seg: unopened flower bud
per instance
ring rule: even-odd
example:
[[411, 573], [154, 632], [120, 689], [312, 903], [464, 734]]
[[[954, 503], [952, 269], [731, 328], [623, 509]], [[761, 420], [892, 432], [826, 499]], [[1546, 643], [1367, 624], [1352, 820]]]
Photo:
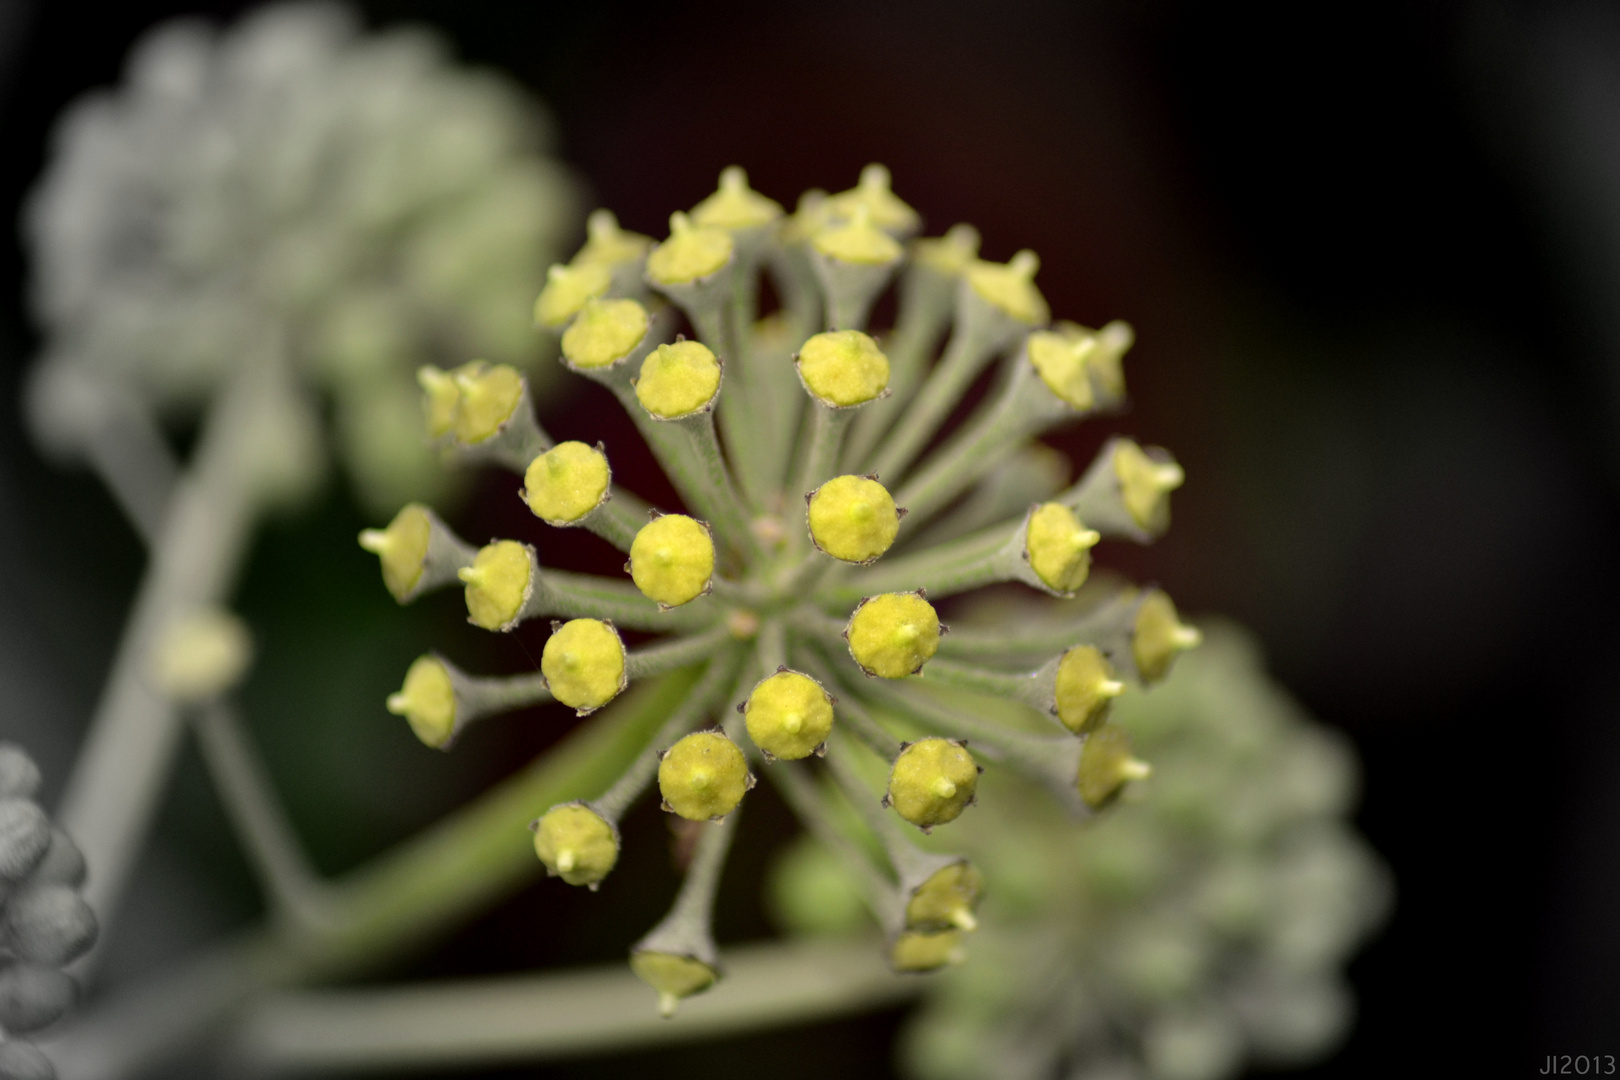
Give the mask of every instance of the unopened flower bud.
[[424, 655], [415, 660], [408, 670], [401, 689], [388, 697], [386, 707], [390, 713], [404, 717], [419, 740], [427, 746], [437, 749], [445, 747], [456, 731], [456, 697], [451, 676], [444, 662], [432, 655]]
[[690, 213], [690, 222], [701, 228], [711, 228], [731, 231], [755, 228], [769, 224], [783, 215], [783, 208], [779, 203], [751, 189], [745, 171], [739, 166], [729, 166], [720, 174], [718, 190], [699, 203]]
[[826, 211], [831, 216], [851, 218], [860, 210], [866, 211], [872, 225], [894, 237], [902, 239], [915, 233], [921, 225], [920, 215], [910, 206], [892, 192], [890, 172], [884, 165], [873, 163], [863, 168], [856, 188], [828, 197]]
[[0, 1044], [0, 1080], [56, 1080], [57, 1074], [52, 1064], [45, 1054], [29, 1043], [17, 1040], [9, 1040]]
[[1095, 402], [1088, 359], [1098, 346], [1091, 336], [1072, 336], [1064, 333], [1042, 331], [1030, 335], [1026, 346], [1028, 357], [1046, 387], [1068, 406], [1081, 411], [1090, 409]]
[[741, 749], [720, 731], [701, 731], [685, 736], [664, 753], [659, 765], [658, 782], [665, 808], [688, 820], [703, 821], [723, 818], [736, 808], [753, 782]]
[[930, 876], [912, 892], [905, 910], [906, 928], [913, 931], [936, 932], [954, 929], [969, 931], [976, 929], [977, 923], [974, 913], [983, 889], [983, 874], [969, 862], [962, 860], [947, 865]]
[[976, 260], [966, 269], [966, 280], [973, 293], [1019, 323], [1034, 327], [1043, 325], [1049, 320], [1049, 309], [1045, 299], [1032, 282], [1040, 261], [1033, 251], [1021, 250], [1006, 265]]
[[31, 1032], [45, 1027], [61, 1017], [76, 1003], [79, 988], [72, 978], [56, 968], [33, 963], [15, 963], [0, 969], [0, 1028], [13, 1035]]
[[1126, 389], [1122, 366], [1122, 358], [1134, 343], [1134, 331], [1130, 324], [1116, 319], [1093, 333], [1082, 327], [1077, 329], [1093, 336], [1096, 346], [1090, 354], [1087, 361], [1096, 384], [1107, 396], [1117, 399], [1123, 398]]
[[574, 802], [553, 807], [535, 823], [535, 851], [550, 875], [560, 877], [569, 885], [585, 885], [594, 889], [612, 870], [618, 858], [620, 843], [617, 828], [584, 803]]
[[432, 366], [423, 366], [417, 370], [417, 380], [423, 391], [424, 418], [430, 440], [436, 442], [450, 435], [454, 427], [459, 404], [459, 391], [454, 374]]
[[1178, 654], [1200, 645], [1203, 635], [1195, 628], [1181, 623], [1174, 605], [1167, 594], [1157, 589], [1149, 591], [1138, 609], [1132, 635], [1132, 650], [1138, 673], [1144, 682], [1155, 682], [1165, 677]]
[[911, 246], [913, 264], [925, 267], [943, 276], [950, 277], [962, 274], [976, 258], [980, 241], [979, 232], [970, 225], [960, 224], [954, 226], [942, 237], [915, 240]]
[[1151, 766], [1132, 757], [1129, 736], [1123, 729], [1113, 725], [1104, 724], [1087, 736], [1081, 752], [1077, 781], [1079, 793], [1087, 805], [1099, 810], [1116, 796], [1127, 781], [1144, 779], [1151, 774]]
[[152, 655], [152, 677], [157, 687], [173, 701], [196, 702], [217, 697], [236, 684], [247, 670], [253, 652], [251, 635], [243, 621], [223, 608], [205, 608], [177, 618], [160, 634]]
[[1175, 461], [1152, 456], [1132, 440], [1122, 439], [1116, 443], [1113, 459], [1113, 466], [1121, 487], [1121, 497], [1128, 512], [1138, 526], [1155, 534], [1162, 533], [1169, 524], [1169, 494], [1183, 484], [1186, 474]]
[[553, 265], [547, 271], [547, 282], [534, 305], [534, 319], [537, 326], [552, 329], [561, 328], [577, 315], [589, 300], [605, 295], [612, 285], [613, 277], [610, 265], [593, 261], [577, 262], [572, 265]]
[[854, 266], [886, 266], [896, 263], [903, 256], [903, 248], [890, 235], [874, 225], [868, 207], [858, 205], [849, 219], [825, 225], [811, 237], [811, 246], [817, 253], [830, 260]]
[[928, 737], [906, 745], [892, 765], [886, 800], [902, 818], [925, 830], [953, 821], [973, 801], [979, 770], [972, 756], [960, 741], [938, 737]]
[[832, 699], [819, 682], [797, 671], [780, 671], [756, 684], [743, 708], [748, 734], [757, 747], [769, 756], [785, 760], [795, 760], [807, 757], [824, 744], [833, 726], [834, 716]]
[[600, 505], [607, 498], [611, 479], [611, 471], [605, 455], [599, 450], [577, 441], [568, 441], [557, 445], [533, 459], [525, 473], [525, 486], [520, 494], [533, 513], [549, 524], [563, 526], [574, 524]]
[[726, 267], [733, 257], [734, 247], [731, 236], [724, 229], [696, 226], [685, 213], [676, 212], [670, 219], [671, 236], [652, 250], [647, 260], [646, 273], [651, 283], [661, 286], [689, 285], [710, 277]]
[[576, 369], [591, 370], [609, 367], [630, 355], [646, 336], [650, 325], [650, 318], [645, 308], [634, 299], [593, 299], [588, 301], [562, 336], [561, 351], [565, 360]]
[[430, 513], [422, 504], [410, 503], [400, 510], [385, 530], [367, 529], [360, 534], [359, 541], [361, 548], [379, 556], [385, 586], [394, 597], [402, 602], [412, 593], [421, 578], [428, 553], [432, 529]]
[[860, 667], [870, 675], [891, 679], [904, 678], [918, 672], [937, 650], [941, 629], [937, 614], [931, 604], [917, 593], [882, 594], [863, 600], [851, 616], [846, 632], [850, 653]]
[[460, 569], [456, 574], [465, 585], [465, 598], [470, 622], [486, 630], [508, 630], [515, 624], [532, 590], [535, 564], [532, 550], [527, 545], [511, 540], [494, 541], [479, 550], [471, 566]]
[[71, 962], [90, 948], [97, 934], [97, 923], [89, 907], [74, 889], [65, 885], [29, 885], [12, 896], [6, 904], [4, 936], [15, 955], [32, 962], [59, 967]]
[[1096, 647], [1087, 645], [1070, 648], [1059, 661], [1055, 682], [1055, 708], [1060, 721], [1075, 734], [1085, 734], [1103, 722], [1110, 701], [1125, 691], [1125, 684], [1115, 679], [1111, 666]]
[[890, 964], [896, 972], [921, 974], [938, 970], [943, 967], [962, 963], [965, 958], [960, 931], [954, 929], [931, 933], [907, 930], [898, 936], [890, 947]]
[[636, 975], [659, 993], [659, 1014], [667, 1019], [674, 1015], [680, 999], [706, 990], [718, 980], [719, 972], [712, 965], [694, 957], [650, 950], [641, 950], [631, 953], [631, 967]]
[[573, 258], [572, 265], [579, 266], [590, 264], [609, 266], [638, 261], [644, 257], [653, 243], [650, 237], [623, 229], [613, 213], [606, 209], [596, 209], [587, 218], [587, 242]]
[[634, 583], [643, 594], [665, 607], [680, 606], [704, 594], [712, 582], [715, 560], [715, 549], [711, 534], [704, 524], [686, 515], [668, 514], [655, 518], [637, 532], [630, 549], [629, 568]]
[[458, 368], [454, 374], [459, 395], [454, 427], [457, 442], [470, 446], [484, 442], [494, 437], [515, 417], [526, 396], [524, 378], [515, 368], [505, 364], [489, 365], [474, 363]]
[[834, 558], [853, 563], [868, 563], [885, 553], [897, 538], [900, 516], [890, 494], [882, 484], [865, 477], [849, 475], [837, 477], [827, 482], [810, 495], [808, 509], [808, 526], [813, 540], [818, 548]]
[[16, 882], [28, 877], [45, 857], [51, 841], [51, 833], [49, 819], [40, 806], [28, 799], [20, 797], [0, 798], [0, 882]]
[[1068, 594], [1075, 591], [1086, 581], [1090, 566], [1090, 549], [1101, 539], [1098, 532], [1086, 528], [1072, 511], [1060, 503], [1048, 502], [1037, 507], [1030, 513], [1026, 533], [1026, 554], [1031, 568], [1040, 580], [1055, 592]]
[[871, 337], [859, 331], [846, 330], [821, 333], [808, 339], [801, 348], [797, 361], [800, 377], [807, 390], [826, 405], [836, 407], [854, 407], [875, 399], [887, 388], [889, 376], [889, 360]]
[[721, 380], [721, 365], [713, 352], [699, 341], [685, 340], [659, 346], [644, 361], [635, 388], [638, 400], [655, 418], [669, 420], [692, 415], [710, 406], [719, 391]]
[[584, 715], [610, 702], [626, 685], [626, 663], [623, 643], [613, 626], [599, 619], [572, 619], [557, 627], [544, 646], [541, 662], [541, 669], [553, 697]]

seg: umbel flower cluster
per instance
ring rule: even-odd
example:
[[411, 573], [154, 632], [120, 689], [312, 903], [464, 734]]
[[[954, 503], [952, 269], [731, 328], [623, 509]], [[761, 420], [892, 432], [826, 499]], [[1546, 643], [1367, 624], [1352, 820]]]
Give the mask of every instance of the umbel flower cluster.
[[[664, 809], [703, 826], [671, 913], [632, 949], [632, 968], [658, 992], [664, 1013], [720, 976], [710, 911], [740, 806], [760, 775], [773, 782], [807, 828], [850, 862], [899, 972], [928, 972], [960, 959], [982, 886], [981, 872], [963, 858], [924, 851], [911, 833], [946, 826], [973, 807], [983, 760], [1023, 774], [1079, 819], [1097, 812], [1148, 771], [1108, 713], [1116, 696], [1164, 677], [1177, 653], [1199, 643], [1163, 591], [1126, 587], [1071, 601], [1057, 624], [949, 633], [935, 602], [995, 582], [1071, 599], [1087, 580], [1092, 547], [1104, 538], [1147, 542], [1164, 532], [1182, 471], [1165, 451], [1113, 438], [1075, 485], [1058, 490], [1042, 433], [1122, 406], [1129, 326], [1052, 323], [1027, 250], [1002, 265], [977, 258], [977, 232], [960, 224], [942, 237], [918, 239], [920, 216], [891, 191], [888, 171], [870, 165], [852, 191], [806, 194], [791, 216], [730, 167], [713, 195], [673, 218], [662, 243], [623, 230], [605, 210], [591, 217], [588, 242], [569, 264], [552, 267], [534, 309], [538, 326], [559, 336], [563, 364], [618, 396], [671, 480], [687, 512], [660, 512], [613, 482], [610, 447], [553, 441], [537, 424], [525, 379], [513, 368], [479, 362], [421, 372], [429, 437], [460, 458], [503, 465], [523, 476], [518, 495], [546, 526], [589, 529], [627, 554], [624, 581], [553, 570], [534, 544], [510, 538], [473, 548], [423, 505], [406, 505], [386, 528], [361, 535], [399, 601], [459, 583], [473, 624], [499, 633], [535, 617], [553, 620], [537, 673], [504, 678], [467, 674], [436, 654], [417, 659], [388, 703], [428, 746], [446, 748], [477, 718], [553, 699], [586, 714], [611, 702], [634, 679], [690, 668], [691, 688], [619, 780], [593, 798], [536, 810], [534, 849], [552, 876], [594, 889], [615, 867], [622, 815], [655, 783]], [[1044, 730], [1025, 732], [962, 709], [932, 686], [994, 694], [1038, 715]], [[990, 395], [953, 433], [941, 431], [966, 391], [999, 362]], [[899, 314], [888, 332], [867, 332], [868, 313], [895, 282]], [[759, 317], [760, 275], [768, 273], [781, 309]], [[621, 627], [667, 636], [627, 650]]]

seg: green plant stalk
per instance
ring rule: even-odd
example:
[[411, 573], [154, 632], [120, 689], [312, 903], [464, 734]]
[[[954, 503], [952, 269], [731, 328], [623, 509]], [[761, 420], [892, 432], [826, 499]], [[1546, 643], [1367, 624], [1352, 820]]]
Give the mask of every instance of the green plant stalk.
[[977, 533], [925, 551], [882, 560], [870, 568], [854, 567], [840, 574], [817, 593], [817, 601], [829, 606], [843, 606], [869, 596], [887, 592], [913, 591], [921, 586], [930, 596], [947, 596], [1010, 577], [1012, 568], [1006, 565], [1007, 546], [1018, 533], [1021, 521], [994, 526]]
[[628, 553], [637, 532], [649, 521], [649, 507], [643, 500], [615, 484], [610, 498], [587, 514], [576, 524], [605, 540], [621, 551]]
[[712, 412], [704, 412], [697, 416], [671, 422], [686, 432], [693, 455], [699, 463], [699, 469], [693, 471], [693, 479], [697, 486], [694, 492], [700, 499], [701, 512], [710, 518], [721, 535], [733, 548], [757, 558], [761, 555], [756, 538], [749, 526], [750, 514], [738, 492], [721, 450]]
[[[868, 406], [854, 424], [842, 460], [844, 473], [858, 473], [879, 439], [892, 427], [897, 417], [912, 400], [922, 379], [924, 364], [950, 319], [953, 289], [935, 282], [933, 287], [912, 287], [911, 281], [903, 281], [898, 322], [884, 349], [890, 363], [889, 394]], [[914, 266], [907, 275], [919, 271]]]
[[566, 571], [543, 570], [540, 575], [540, 586], [530, 604], [542, 606], [548, 610], [533, 613], [609, 620], [618, 625], [641, 630], [675, 632], [706, 628], [719, 618], [714, 606], [701, 598], [678, 608], [662, 610], [630, 583]]
[[969, 328], [959, 321], [940, 360], [923, 384], [905, 415], [879, 447], [872, 462], [872, 470], [893, 480], [901, 477], [991, 358], [1000, 342], [998, 337], [983, 329]]

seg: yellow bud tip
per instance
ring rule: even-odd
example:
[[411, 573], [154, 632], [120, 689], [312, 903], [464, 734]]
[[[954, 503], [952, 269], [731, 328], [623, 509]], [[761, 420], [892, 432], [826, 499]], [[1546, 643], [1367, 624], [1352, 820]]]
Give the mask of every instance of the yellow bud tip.
[[894, 679], [904, 678], [918, 671], [937, 650], [939, 638], [939, 624], [937, 614], [928, 602], [914, 593], [880, 595], [865, 600], [852, 615], [846, 631], [851, 655], [864, 670], [879, 677]]
[[650, 317], [644, 307], [633, 299], [598, 299], [587, 301], [562, 336], [561, 349], [564, 359], [576, 369], [589, 370], [609, 367], [629, 356], [644, 339], [650, 326]]
[[665, 1019], [672, 1018], [676, 1013], [680, 998], [675, 994], [668, 991], [660, 991], [658, 998], [658, 1010], [661, 1017]]
[[394, 715], [404, 716], [409, 706], [410, 700], [403, 692], [396, 691], [388, 696], [385, 703], [386, 710]]
[[897, 641], [906, 645], [912, 644], [920, 637], [922, 632], [920, 628], [914, 624], [906, 623], [898, 628], [895, 635]]
[[379, 556], [385, 585], [398, 601], [404, 602], [416, 587], [424, 570], [432, 532], [432, 521], [425, 507], [412, 503], [401, 509], [385, 530], [367, 529], [359, 535], [359, 544], [363, 549]]
[[784, 714], [781, 721], [782, 728], [789, 734], [796, 734], [803, 728], [803, 718], [799, 713], [790, 711]]
[[551, 524], [561, 526], [576, 523], [598, 507], [608, 496], [611, 473], [606, 457], [597, 449], [575, 440], [561, 443], [533, 459], [525, 473], [525, 487], [520, 494], [534, 515]]
[[1130, 758], [1121, 764], [1119, 772], [1127, 780], [1142, 780], [1148, 778], [1152, 772], [1151, 765], [1138, 759]]
[[459, 580], [470, 585], [475, 585], [484, 581], [487, 575], [484, 570], [476, 566], [459, 568], [456, 573]]
[[454, 424], [455, 436], [458, 442], [471, 445], [486, 441], [497, 434], [511, 421], [522, 402], [525, 389], [524, 379], [516, 369], [508, 365], [485, 366], [477, 364], [464, 366], [456, 372], [456, 383], [460, 396]]
[[939, 777], [932, 783], [932, 790], [936, 796], [942, 799], [948, 799], [954, 796], [958, 786], [945, 777]]
[[381, 555], [388, 551], [391, 546], [388, 535], [384, 530], [366, 529], [359, 534], [359, 544], [365, 550], [374, 554]]
[[670, 219], [670, 237], [655, 248], [648, 257], [646, 271], [648, 279], [655, 284], [668, 287], [693, 284], [716, 273], [725, 267], [733, 257], [734, 245], [730, 234], [723, 229], [696, 225], [683, 212], [675, 212]]
[[828, 555], [846, 562], [867, 563], [885, 553], [898, 536], [899, 518], [892, 497], [882, 485], [866, 477], [842, 476], [829, 481], [812, 493], [808, 510], [808, 522], [811, 535], [818, 547]]
[[744, 705], [744, 716], [749, 737], [760, 749], [779, 759], [798, 760], [807, 757], [825, 742], [833, 726], [834, 716], [831, 700], [820, 684], [808, 676], [794, 671], [780, 671], [757, 683]]
[[1036, 507], [1029, 516], [1026, 531], [1026, 553], [1032, 570], [1040, 581], [1055, 592], [1071, 593], [1078, 589], [1088, 577], [1090, 565], [1089, 549], [1101, 538], [1096, 531], [1084, 528], [1076, 515], [1067, 506], [1053, 502]]
[[575, 619], [561, 625], [548, 639], [542, 653], [541, 669], [551, 693], [559, 701], [583, 713], [603, 706], [622, 690], [625, 682], [625, 653], [622, 641], [611, 625], [595, 619]]
[[716, 355], [701, 342], [688, 340], [659, 346], [644, 360], [635, 389], [637, 399], [648, 412], [659, 419], [675, 419], [693, 414], [710, 405], [720, 389], [721, 367]]
[[433, 656], [423, 656], [414, 661], [408, 670], [401, 689], [387, 697], [386, 708], [391, 714], [404, 717], [420, 741], [433, 748], [443, 748], [454, 734], [456, 713], [454, 688], [447, 667]]
[[560, 873], [568, 873], [573, 871], [576, 865], [575, 853], [571, 850], [565, 849], [560, 851], [557, 856], [557, 867]]
[[809, 338], [802, 347], [797, 361], [800, 378], [808, 392], [827, 405], [835, 407], [855, 407], [879, 397], [888, 386], [890, 371], [888, 359], [871, 337], [859, 331], [826, 331]]
[[1126, 684], [1120, 681], [1105, 679], [1096, 683], [1096, 693], [1104, 697], [1112, 698], [1122, 695], [1126, 689]]
[[561, 328], [577, 315], [589, 300], [606, 295], [612, 284], [612, 270], [609, 264], [592, 260], [580, 262], [572, 266], [554, 265], [547, 270], [547, 283], [535, 303], [534, 316], [537, 325], [553, 329]]
[[687, 603], [703, 594], [712, 580], [715, 562], [715, 550], [711, 535], [704, 525], [687, 515], [671, 514], [661, 516], [641, 528], [632, 542], [629, 561], [632, 580], [642, 593], [656, 602], [672, 607]]
[[743, 798], [750, 782], [746, 761], [740, 748], [720, 731], [704, 731], [687, 735], [670, 747], [659, 763], [658, 782], [664, 801], [673, 812], [689, 820], [704, 821], [722, 817], [732, 812]]
[[965, 908], [959, 908], [952, 913], [951, 922], [961, 930], [971, 932], [977, 929], [978, 923], [972, 912]]

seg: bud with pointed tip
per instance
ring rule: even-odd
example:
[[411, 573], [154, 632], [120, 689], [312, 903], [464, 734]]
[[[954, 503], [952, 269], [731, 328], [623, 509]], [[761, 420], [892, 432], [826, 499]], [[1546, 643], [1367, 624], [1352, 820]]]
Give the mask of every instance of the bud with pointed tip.
[[1129, 736], [1123, 729], [1113, 725], [1105, 724], [1087, 736], [1081, 752], [1077, 780], [1078, 792], [1089, 807], [1099, 809], [1111, 802], [1127, 781], [1145, 779], [1151, 772], [1151, 766], [1132, 757]]
[[858, 205], [849, 219], [830, 223], [817, 230], [811, 238], [811, 245], [814, 251], [828, 260], [853, 266], [888, 266], [897, 262], [903, 254], [903, 248], [891, 236], [874, 225], [868, 207]]
[[717, 191], [700, 202], [690, 213], [690, 221], [698, 227], [733, 231], [753, 229], [768, 225], [782, 217], [783, 209], [780, 204], [750, 188], [746, 173], [740, 166], [729, 166], [721, 172]]
[[715, 562], [715, 548], [709, 529], [705, 524], [685, 515], [667, 514], [655, 518], [637, 532], [630, 549], [629, 568], [634, 583], [647, 597], [666, 607], [680, 606], [706, 593], [712, 581]]
[[829, 216], [851, 218], [864, 209], [873, 226], [898, 239], [903, 239], [915, 233], [921, 226], [920, 214], [892, 192], [890, 171], [882, 164], [872, 163], [863, 168], [857, 186], [849, 190], [828, 197], [826, 211]]
[[798, 371], [805, 389], [824, 405], [837, 408], [847, 408], [862, 405], [879, 397], [888, 385], [889, 363], [876, 341], [866, 334], [854, 329], [817, 334], [806, 341], [797, 358]]
[[454, 428], [456, 441], [464, 445], [476, 445], [492, 438], [514, 419], [526, 395], [525, 384], [520, 372], [506, 364], [488, 365], [476, 362], [457, 369], [454, 375], [458, 391], [458, 400]]
[[695, 957], [651, 950], [638, 950], [633, 952], [630, 960], [633, 972], [659, 994], [659, 1014], [666, 1019], [674, 1015], [680, 999], [706, 990], [719, 979], [719, 971], [713, 964]]
[[965, 960], [960, 930], [951, 929], [939, 932], [904, 931], [896, 937], [890, 947], [890, 964], [897, 973], [923, 974], [961, 963]]
[[1119, 481], [1124, 505], [1137, 525], [1152, 533], [1161, 533], [1169, 526], [1169, 494], [1181, 486], [1185, 479], [1185, 473], [1175, 461], [1153, 456], [1131, 440], [1121, 439], [1116, 446], [1113, 458], [1113, 466]]
[[527, 545], [511, 540], [494, 541], [478, 551], [471, 566], [460, 569], [456, 574], [465, 585], [465, 599], [471, 623], [485, 629], [505, 631], [514, 627], [534, 587], [535, 563], [532, 549]]
[[1196, 647], [1202, 642], [1202, 634], [1195, 628], [1181, 623], [1174, 604], [1166, 593], [1156, 589], [1149, 591], [1137, 611], [1132, 634], [1132, 651], [1137, 670], [1143, 682], [1150, 683], [1164, 679], [1179, 653]]
[[1057, 502], [1049, 502], [1032, 509], [1026, 531], [1026, 554], [1031, 568], [1040, 580], [1056, 593], [1071, 594], [1087, 581], [1090, 565], [1090, 549], [1101, 539], [1098, 532], [1086, 528], [1069, 508]]
[[443, 661], [433, 655], [424, 655], [415, 660], [408, 670], [401, 689], [388, 697], [386, 704], [388, 712], [405, 718], [418, 739], [427, 746], [438, 749], [446, 746], [457, 730], [457, 703], [452, 677]]
[[596, 209], [587, 218], [587, 242], [572, 259], [572, 265], [576, 267], [590, 264], [614, 267], [622, 264], [639, 262], [645, 257], [653, 242], [651, 238], [622, 228], [612, 210]]
[[647, 259], [646, 276], [653, 285], [665, 287], [691, 285], [717, 274], [732, 261], [734, 250], [732, 238], [724, 229], [695, 225], [686, 214], [678, 212], [670, 217], [670, 237], [653, 249]]
[[566, 362], [577, 370], [592, 371], [610, 367], [629, 357], [644, 340], [650, 327], [650, 318], [645, 308], [634, 299], [593, 299], [587, 302], [562, 336], [561, 351]]
[[688, 820], [707, 821], [722, 818], [734, 811], [753, 782], [741, 749], [719, 730], [690, 733], [677, 742], [663, 755], [658, 767], [658, 783], [666, 809]]
[[610, 265], [593, 261], [577, 262], [572, 265], [552, 265], [547, 272], [547, 282], [534, 305], [534, 319], [537, 326], [553, 330], [561, 328], [577, 315], [589, 300], [606, 295], [613, 283], [613, 273]]
[[1058, 332], [1041, 331], [1030, 335], [1026, 347], [1028, 357], [1042, 381], [1051, 392], [1071, 408], [1081, 411], [1089, 410], [1095, 402], [1089, 358], [1098, 346], [1092, 336], [1073, 336]]
[[197, 702], [218, 697], [236, 684], [247, 670], [253, 653], [251, 634], [240, 618], [222, 608], [208, 607], [177, 617], [161, 633], [152, 654], [152, 676], [157, 688], [174, 701]]
[[937, 737], [927, 737], [904, 746], [891, 769], [887, 794], [888, 802], [902, 818], [926, 830], [953, 820], [973, 801], [980, 769], [961, 741]]
[[475, 553], [422, 504], [412, 503], [402, 508], [386, 528], [363, 530], [359, 537], [359, 546], [379, 557], [384, 584], [399, 603], [408, 603], [427, 590], [457, 581], [457, 571], [471, 564]]
[[78, 988], [72, 977], [53, 967], [24, 962], [10, 964], [0, 970], [0, 1028], [12, 1035], [28, 1033], [46, 1027], [64, 1015], [77, 1002]]
[[954, 277], [963, 273], [976, 258], [979, 248], [980, 238], [977, 230], [970, 225], [960, 224], [953, 226], [943, 237], [914, 240], [911, 245], [912, 265], [926, 268], [944, 277]]
[[978, 927], [974, 913], [983, 890], [983, 874], [967, 860], [957, 860], [933, 873], [912, 891], [905, 910], [906, 926], [908, 930], [936, 933], [952, 929], [971, 931]]
[[42, 779], [38, 768], [31, 758], [17, 744], [0, 742], [0, 798], [31, 798], [37, 791]]
[[659, 346], [646, 358], [635, 386], [636, 398], [650, 414], [659, 420], [672, 420], [696, 414], [710, 407], [719, 392], [721, 381], [721, 366], [715, 354], [706, 346], [694, 339]]
[[544, 646], [540, 668], [554, 697], [583, 715], [605, 705], [620, 693], [627, 683], [625, 652], [622, 640], [612, 625], [600, 620], [583, 618], [571, 620], [557, 627]]
[[585, 803], [573, 802], [552, 807], [535, 824], [534, 846], [537, 854], [551, 876], [561, 877], [567, 884], [594, 887], [603, 880], [614, 867], [620, 850], [620, 838], [616, 827]]
[[561, 443], [533, 459], [525, 473], [525, 487], [519, 494], [535, 515], [550, 524], [560, 526], [573, 525], [607, 500], [611, 481], [611, 471], [605, 455], [598, 449], [575, 440]]
[[772, 757], [785, 760], [797, 760], [809, 756], [824, 744], [833, 727], [834, 715], [832, 698], [816, 679], [796, 671], [784, 670], [771, 675], [756, 685], [744, 705], [744, 715], [748, 734], [757, 747]]
[[941, 629], [937, 614], [927, 600], [915, 593], [897, 593], [870, 597], [862, 601], [852, 614], [846, 630], [850, 654], [866, 674], [889, 679], [901, 679], [919, 672], [937, 650]]
[[867, 477], [848, 475], [829, 480], [810, 495], [807, 517], [810, 534], [817, 548], [836, 559], [857, 564], [869, 563], [884, 554], [894, 542], [898, 534], [900, 515], [889, 492], [883, 485]]
[[417, 370], [417, 380], [423, 391], [423, 405], [425, 421], [430, 440], [436, 443], [448, 437], [454, 428], [460, 396], [454, 373], [426, 364]]
[[1077, 735], [1088, 733], [1104, 721], [1110, 702], [1125, 691], [1125, 684], [1115, 679], [1111, 666], [1095, 646], [1086, 645], [1072, 648], [1063, 654], [1056, 671], [1054, 695], [1054, 708], [1061, 722]]
[[1019, 251], [1006, 265], [976, 260], [966, 268], [965, 279], [972, 293], [1005, 315], [1026, 326], [1035, 327], [1044, 325], [1049, 320], [1049, 306], [1032, 281], [1039, 267], [1039, 258], [1028, 249]]

